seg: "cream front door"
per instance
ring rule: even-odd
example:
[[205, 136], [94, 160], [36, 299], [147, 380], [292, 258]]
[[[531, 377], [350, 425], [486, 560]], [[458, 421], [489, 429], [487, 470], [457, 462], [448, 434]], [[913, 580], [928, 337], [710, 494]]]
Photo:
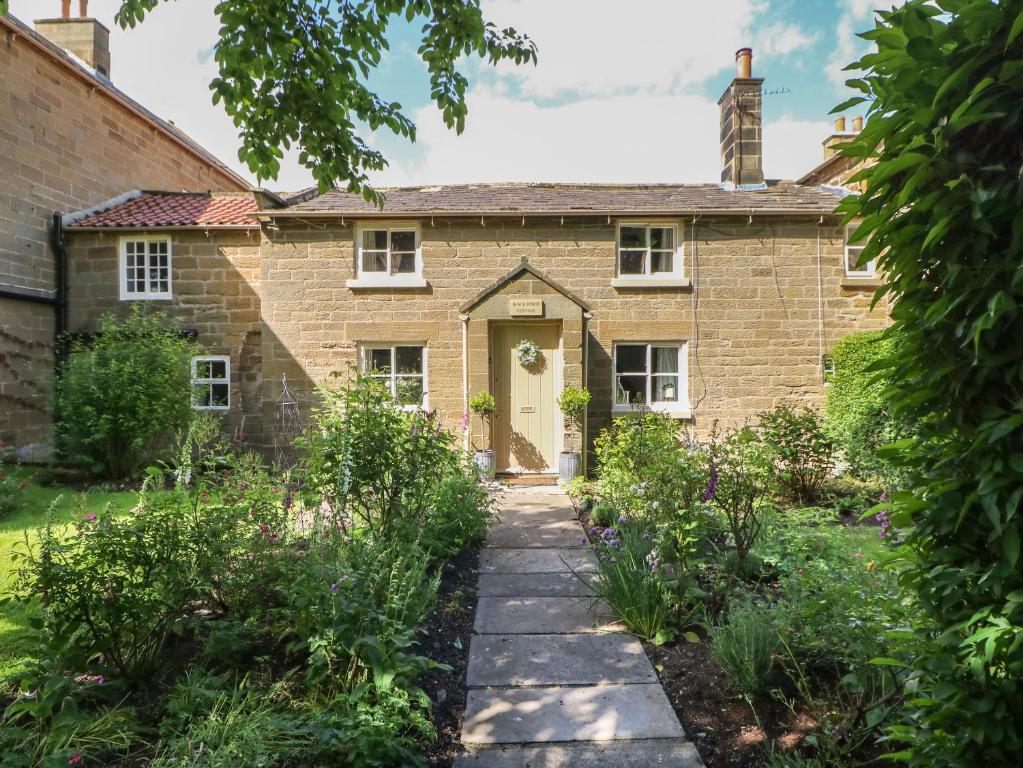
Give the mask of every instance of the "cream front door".
[[[557, 468], [556, 428], [560, 419], [556, 399], [557, 366], [560, 360], [559, 327], [550, 323], [529, 324], [497, 324], [493, 331], [493, 369], [496, 406], [494, 438], [497, 470], [503, 471], [548, 472]], [[543, 352], [537, 364], [527, 367], [518, 362], [515, 347], [523, 338], [535, 342]]]

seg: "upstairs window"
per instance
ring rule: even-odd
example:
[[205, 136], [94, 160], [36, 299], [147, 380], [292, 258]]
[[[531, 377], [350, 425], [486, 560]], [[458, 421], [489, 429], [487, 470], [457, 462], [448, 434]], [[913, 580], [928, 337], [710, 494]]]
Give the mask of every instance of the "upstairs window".
[[192, 405], [195, 410], [226, 410], [230, 408], [230, 358], [226, 356], [193, 357], [192, 364]]
[[356, 235], [357, 280], [369, 283], [397, 283], [417, 281], [422, 277], [422, 262], [419, 230], [416, 225], [373, 225], [357, 228]]
[[846, 277], [871, 279], [876, 277], [876, 266], [873, 259], [861, 265], [860, 261], [867, 241], [861, 240], [854, 244], [850, 244], [850, 239], [860, 224], [854, 223], [846, 226], [845, 231], [844, 262], [844, 269]]
[[659, 223], [642, 223], [631, 222], [618, 224], [618, 256], [617, 273], [619, 278], [631, 279], [682, 278], [682, 251], [679, 243], [678, 228], [675, 224]]
[[427, 351], [424, 345], [396, 345], [372, 344], [362, 348], [362, 370], [385, 385], [396, 402], [405, 408], [426, 408], [426, 375]]
[[655, 410], [680, 411], [688, 409], [686, 344], [615, 343], [614, 348], [614, 407], [618, 410], [627, 410], [641, 406], [647, 406]]
[[120, 296], [122, 300], [158, 300], [171, 298], [171, 245], [170, 238], [166, 236], [152, 237], [133, 237], [122, 238], [120, 242], [120, 273], [121, 277]]

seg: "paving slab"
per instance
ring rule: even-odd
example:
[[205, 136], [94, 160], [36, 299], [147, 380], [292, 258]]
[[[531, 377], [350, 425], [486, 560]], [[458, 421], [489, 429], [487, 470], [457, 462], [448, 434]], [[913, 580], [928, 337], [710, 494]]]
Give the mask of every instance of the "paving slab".
[[479, 597], [474, 628], [478, 634], [515, 634], [584, 633], [598, 631], [612, 627], [614, 618], [609, 608], [601, 602], [586, 597], [507, 597]]
[[578, 518], [572, 508], [553, 507], [549, 505], [544, 506], [499, 508], [496, 517], [496, 521], [506, 523], [536, 524], [540, 522], [554, 522], [561, 521], [579, 523]]
[[478, 586], [478, 596], [483, 597], [581, 597], [594, 596], [597, 573], [576, 573], [507, 574], [499, 573], [490, 574], [484, 573], [479, 575]]
[[581, 525], [576, 521], [561, 520], [536, 523], [502, 522], [491, 525], [488, 533], [487, 546], [495, 548], [575, 548], [588, 546]]
[[694, 745], [690, 742], [678, 739], [655, 739], [642, 741], [566, 744], [498, 746], [472, 748], [468, 753], [456, 757], [453, 764], [455, 768], [703, 768], [703, 763]]
[[467, 744], [533, 743], [576, 741], [603, 741], [627, 739], [684, 738], [684, 733], [660, 684], [494, 689], [469, 689], [462, 731], [462, 743]]
[[480, 560], [480, 573], [552, 573], [597, 572], [597, 563], [589, 548], [579, 547], [577, 548], [551, 548], [541, 549], [529, 548], [507, 549], [483, 549]]
[[657, 683], [657, 678], [640, 642], [632, 636], [620, 633], [569, 635], [550, 634], [544, 635], [476, 635], [471, 640], [466, 681], [469, 687], [508, 686], [589, 685], [622, 683]]

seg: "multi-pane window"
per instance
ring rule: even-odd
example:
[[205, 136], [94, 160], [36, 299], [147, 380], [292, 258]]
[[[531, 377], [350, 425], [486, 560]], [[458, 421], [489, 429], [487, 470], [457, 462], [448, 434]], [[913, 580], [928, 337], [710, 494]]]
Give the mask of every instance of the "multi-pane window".
[[426, 392], [426, 347], [419, 345], [371, 345], [363, 348], [362, 362], [363, 370], [372, 377], [382, 382], [390, 391], [396, 402], [403, 406], [414, 407], [424, 407]]
[[681, 254], [678, 247], [677, 229], [674, 225], [664, 224], [640, 224], [631, 223], [620, 225], [618, 231], [618, 276], [628, 278], [635, 278], [665, 276], [682, 276]]
[[686, 344], [617, 343], [614, 347], [614, 373], [615, 407], [621, 409], [639, 406], [667, 409], [681, 409], [687, 406]]
[[121, 299], [162, 299], [171, 297], [171, 247], [169, 237], [132, 237], [121, 240]]
[[876, 266], [873, 260], [860, 264], [860, 259], [866, 245], [866, 240], [861, 240], [854, 244], [850, 244], [850, 238], [854, 233], [859, 224], [846, 225], [845, 233], [844, 266], [846, 277], [874, 278], [876, 274]]
[[359, 230], [357, 235], [358, 251], [358, 272], [360, 276], [387, 276], [396, 278], [417, 276], [421, 273], [417, 231], [415, 227], [405, 226], [403, 227], [368, 227]]
[[193, 408], [201, 410], [227, 410], [230, 406], [230, 359], [226, 356], [210, 356], [192, 358], [192, 402]]

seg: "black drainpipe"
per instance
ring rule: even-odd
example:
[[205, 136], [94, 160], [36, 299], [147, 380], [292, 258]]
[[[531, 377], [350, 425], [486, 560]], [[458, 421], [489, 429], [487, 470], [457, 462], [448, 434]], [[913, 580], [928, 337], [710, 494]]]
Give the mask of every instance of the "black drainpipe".
[[67, 268], [68, 258], [66, 246], [64, 239], [63, 218], [59, 212], [54, 212], [52, 216], [52, 225], [50, 229], [51, 244], [54, 250], [56, 258], [56, 290], [55, 303], [56, 311], [55, 334], [59, 355], [62, 351], [64, 335], [68, 327], [68, 283]]

